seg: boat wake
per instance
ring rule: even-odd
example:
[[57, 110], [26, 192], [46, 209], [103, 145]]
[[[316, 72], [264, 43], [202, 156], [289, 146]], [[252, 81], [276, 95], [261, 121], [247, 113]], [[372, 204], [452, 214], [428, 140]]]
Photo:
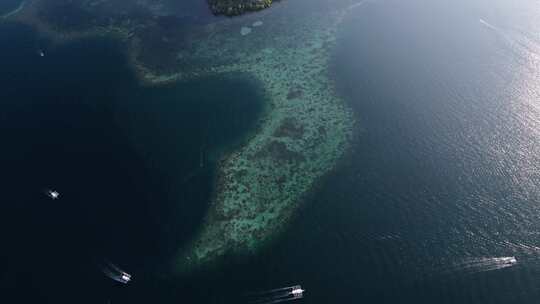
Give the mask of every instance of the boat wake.
[[131, 275], [126, 272], [122, 270], [114, 264], [108, 261], [104, 261], [103, 263], [99, 263], [100, 268], [103, 273], [104, 274], [111, 279], [120, 283], [125, 284], [129, 283], [131, 280]]
[[490, 257], [468, 258], [458, 262], [451, 264], [447, 266], [443, 266], [438, 268], [435, 273], [439, 275], [463, 275], [474, 274], [498, 270], [515, 266], [519, 263], [515, 256], [509, 256], [507, 257]]
[[259, 292], [250, 293], [246, 294], [246, 304], [271, 304], [289, 301], [296, 300], [303, 298], [304, 291], [299, 284], [293, 286], [275, 289]]
[[0, 15], [0, 18], [6, 19], [17, 14], [24, 9], [25, 5], [26, 5], [26, 1], [21, 1], [18, 7], [14, 9], [14, 10], [3, 15]]
[[356, 3], [352, 4], [347, 7], [347, 10], [351, 10], [364, 5], [365, 4], [369, 2], [371, 2], [371, 0], [364, 0], [360, 1]]
[[528, 34], [515, 30], [505, 30], [494, 25], [481, 18], [480, 17], [479, 23], [486, 28], [494, 32], [500, 39], [506, 49], [518, 59], [527, 63], [531, 61], [538, 62], [540, 61], [540, 44], [529, 36]]
[[480, 24], [481, 24], [490, 29], [495, 30], [500, 30], [495, 26], [493, 25], [481, 18], [479, 20]]

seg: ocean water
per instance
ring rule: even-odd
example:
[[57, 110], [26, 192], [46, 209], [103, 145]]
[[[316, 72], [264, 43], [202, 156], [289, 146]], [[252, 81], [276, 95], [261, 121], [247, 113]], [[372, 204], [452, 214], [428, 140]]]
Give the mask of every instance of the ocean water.
[[5, 0], [0, 3], [0, 16], [7, 14], [14, 10], [18, 8], [22, 1], [23, 0]]
[[[2, 176], [3, 192], [0, 235], [8, 246], [0, 253], [5, 271], [0, 274], [0, 284], [16, 302], [141, 303], [243, 303], [245, 292], [301, 284], [307, 291], [303, 303], [537, 303], [540, 296], [540, 140], [540, 8], [534, 0], [501, 1], [374, 0], [351, 10], [338, 31], [338, 45], [333, 54], [332, 74], [343, 97], [353, 109], [362, 131], [354, 137], [353, 147], [342, 164], [319, 184], [284, 235], [257, 256], [228, 260], [222, 267], [179, 279], [156, 275], [157, 266], [194, 230], [204, 213], [212, 181], [212, 164], [223, 152], [239, 143], [251, 128], [263, 106], [257, 84], [242, 74], [161, 88], [140, 88], [115, 44], [109, 41], [83, 42], [55, 49], [25, 28], [4, 26], [0, 29], [2, 126]], [[119, 286], [102, 277], [93, 260], [105, 257], [134, 272], [133, 285]], [[64, 199], [52, 202], [41, 192], [49, 186], [61, 190]], [[45, 49], [46, 57], [38, 57], [37, 51]], [[226, 104], [218, 96], [228, 96]]]
[[[122, 45], [107, 39], [82, 40], [64, 45], [53, 45], [29, 28], [13, 24], [1, 24], [0, 29], [0, 74], [2, 110], [0, 121], [2, 204], [0, 211], [3, 244], [1, 285], [4, 297], [11, 303], [55, 302], [104, 303], [117, 286], [101, 272], [99, 265], [109, 260], [130, 272], [136, 278], [153, 277], [197, 227], [205, 213], [211, 191], [216, 163], [222, 154], [240, 143], [255, 125], [264, 105], [258, 83], [245, 75], [233, 74], [152, 88], [139, 85], [126, 60]], [[52, 200], [45, 194], [49, 190], [59, 191], [60, 199]], [[248, 114], [238, 118], [237, 112]]]
[[270, 249], [246, 262], [230, 265], [214, 276], [217, 287], [210, 289], [217, 297], [208, 302], [237, 303], [234, 293], [238, 290], [268, 289], [298, 283], [307, 289], [304, 303], [537, 303], [540, 293], [537, 283], [540, 274], [539, 253], [540, 154], [539, 67], [540, 41], [537, 3], [530, 1], [389, 1], [370, 1], [352, 10], [340, 27], [337, 48], [333, 55], [333, 75], [342, 95], [353, 109], [362, 131], [354, 138], [353, 149], [341, 166], [325, 180], [301, 210], [286, 234]]
[[[296, 261], [286, 266], [304, 269], [302, 276], [306, 286], [311, 286], [308, 303], [537, 303], [539, 294], [536, 282], [540, 274], [538, 245], [540, 189], [540, 157], [539, 66], [538, 5], [531, 1], [395, 1], [371, 1], [350, 13], [342, 28], [334, 61], [337, 84], [355, 112], [363, 131], [359, 136], [345, 168], [329, 178], [322, 192], [300, 218], [283, 252], [310, 252], [314, 254], [294, 254]], [[505, 257], [516, 257], [517, 264], [509, 264]]]

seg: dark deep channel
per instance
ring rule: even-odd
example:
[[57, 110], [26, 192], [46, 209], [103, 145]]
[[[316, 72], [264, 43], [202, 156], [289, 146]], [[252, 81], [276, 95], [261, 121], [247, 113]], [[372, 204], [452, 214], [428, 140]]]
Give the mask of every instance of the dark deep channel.
[[[96, 262], [107, 258], [134, 274], [134, 285], [159, 267], [197, 228], [207, 208], [217, 161], [222, 152], [237, 145], [256, 124], [262, 111], [263, 103], [258, 84], [244, 75], [232, 75], [203, 79], [161, 87], [142, 87], [137, 81], [118, 43], [105, 39], [88, 39], [54, 47], [29, 28], [13, 24], [0, 24], [0, 100], [2, 104], [0, 115], [0, 137], [3, 145], [0, 153], [2, 200], [0, 216], [2, 242], [0, 283], [17, 302], [52, 303], [106, 303], [107, 292], [114, 284], [100, 272]], [[49, 188], [60, 192], [59, 199], [53, 200], [45, 194]]]

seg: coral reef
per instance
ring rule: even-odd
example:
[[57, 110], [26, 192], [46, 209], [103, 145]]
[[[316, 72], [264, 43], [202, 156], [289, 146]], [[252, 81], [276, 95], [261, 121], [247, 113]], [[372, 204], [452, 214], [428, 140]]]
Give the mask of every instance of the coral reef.
[[[345, 152], [354, 127], [354, 121], [350, 111], [336, 92], [333, 81], [329, 74], [330, 52], [335, 42], [335, 31], [345, 11], [326, 14], [315, 14], [293, 21], [287, 14], [279, 15], [273, 12], [265, 17], [264, 24], [270, 24], [271, 29], [257, 28], [252, 35], [242, 36], [228, 30], [214, 32], [212, 39], [205, 40], [199, 45], [197, 54], [205, 58], [220, 58], [222, 63], [196, 72], [200, 75], [239, 71], [248, 72], [263, 83], [269, 107], [257, 131], [242, 147], [223, 159], [220, 166], [218, 182], [210, 210], [200, 231], [189, 244], [180, 250], [176, 266], [181, 272], [215, 261], [220, 257], [231, 253], [242, 254], [255, 251], [264, 246], [284, 229], [302, 202], [305, 195], [311, 191], [318, 180], [332, 169]], [[186, 74], [179, 74], [166, 79], [182, 79]], [[272, 31], [285, 31], [288, 35], [275, 35]], [[151, 79], [158, 80], [161, 76], [147, 74]]]

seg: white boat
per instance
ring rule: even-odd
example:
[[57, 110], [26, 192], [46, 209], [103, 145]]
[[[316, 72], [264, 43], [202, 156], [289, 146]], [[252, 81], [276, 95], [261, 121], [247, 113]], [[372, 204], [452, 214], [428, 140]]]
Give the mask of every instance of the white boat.
[[122, 281], [126, 283], [130, 281], [131, 279], [131, 275], [127, 273], [123, 272], [122, 271], [120, 278]]
[[299, 286], [298, 286], [292, 290], [291, 293], [294, 297], [302, 297], [303, 295], [304, 290]]
[[110, 262], [106, 261], [105, 262], [104, 264], [100, 263], [100, 267], [102, 272], [108, 277], [113, 280], [123, 284], [126, 284], [130, 282], [132, 278], [132, 276], [128, 273], [122, 270], [118, 267]]
[[295, 286], [286, 287], [248, 294], [248, 303], [253, 304], [271, 304], [289, 301], [296, 300], [303, 298], [305, 290], [299, 285], [293, 285]]
[[60, 197], [60, 193], [57, 191], [49, 189], [50, 190], [46, 190], [46, 195], [50, 197], [51, 199], [55, 200], [59, 198]]

